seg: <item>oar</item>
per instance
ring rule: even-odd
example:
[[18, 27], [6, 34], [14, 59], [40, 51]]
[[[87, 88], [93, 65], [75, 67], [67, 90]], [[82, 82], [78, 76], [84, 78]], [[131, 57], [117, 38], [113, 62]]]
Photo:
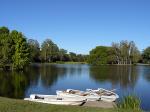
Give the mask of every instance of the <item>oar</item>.
[[116, 91], [116, 89], [111, 89], [113, 90], [109, 90], [112, 92]]

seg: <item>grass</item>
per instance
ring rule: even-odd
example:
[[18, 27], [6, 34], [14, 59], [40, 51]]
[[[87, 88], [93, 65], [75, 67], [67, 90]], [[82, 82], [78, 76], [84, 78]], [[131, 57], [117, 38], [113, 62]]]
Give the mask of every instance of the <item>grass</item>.
[[96, 108], [83, 107], [75, 106], [67, 106], [53, 105], [45, 104], [30, 102], [29, 101], [17, 100], [13, 99], [5, 98], [0, 97], [0, 112], [94, 112], [92, 111], [97, 112], [113, 112], [113, 111], [109, 109], [109, 110], [102, 109]]
[[12, 99], [0, 97], [0, 112], [134, 112], [133, 110], [121, 109], [108, 109], [94, 108], [88, 107], [72, 106], [65, 106], [55, 105], [45, 104], [37, 103], [21, 100]]
[[130, 96], [125, 96], [122, 101], [118, 103], [118, 108], [121, 109], [131, 109], [137, 112], [141, 112], [140, 105], [141, 102], [139, 98], [134, 95], [128, 95]]

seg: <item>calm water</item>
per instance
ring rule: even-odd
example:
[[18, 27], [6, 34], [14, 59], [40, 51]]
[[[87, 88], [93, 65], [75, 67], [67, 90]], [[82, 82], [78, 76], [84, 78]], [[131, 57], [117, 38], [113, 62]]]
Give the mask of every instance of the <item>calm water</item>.
[[21, 99], [28, 96], [33, 93], [46, 94], [55, 94], [55, 90], [61, 89], [59, 90], [70, 88], [84, 90], [87, 88], [91, 88], [95, 89], [100, 87], [108, 89], [117, 89], [117, 91], [116, 91], [119, 95], [121, 97], [125, 95], [131, 94], [135, 94], [140, 97], [141, 101], [142, 102], [141, 107], [146, 110], [150, 110], [150, 66], [93, 66], [77, 64], [76, 65], [62, 64], [56, 64], [52, 65], [48, 64], [34, 64], [25, 72], [6, 72], [0, 71], [0, 96], [2, 96]]

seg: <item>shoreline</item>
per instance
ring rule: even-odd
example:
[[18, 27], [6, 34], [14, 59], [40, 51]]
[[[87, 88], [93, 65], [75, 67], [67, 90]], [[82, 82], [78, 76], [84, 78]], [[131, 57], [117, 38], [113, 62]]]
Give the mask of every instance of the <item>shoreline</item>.
[[[126, 109], [110, 108], [95, 107], [79, 106], [74, 106], [58, 105], [46, 104], [33, 102], [21, 100], [19, 99], [14, 99], [2, 97], [0, 97], [0, 111], [11, 112], [40, 112], [62, 112], [62, 109], [65, 112], [133, 112], [133, 110], [131, 109]], [[104, 105], [108, 106], [105, 104], [104, 104]]]
[[[80, 64], [84, 64], [82, 65], [86, 64], [92, 66], [150, 66], [150, 64], [139, 63], [133, 64], [108, 64], [94, 65], [89, 64], [86, 62], [54, 62], [50, 63], [46, 62], [47, 63], [38, 62], [35, 62], [31, 63], [27, 66], [38, 64], [71, 64], [69, 65], [73, 64], [71, 65]], [[12, 68], [12, 64], [6, 66], [6, 71], [9, 70], [9, 71], [14, 70]], [[0, 70], [4, 70], [3, 69], [0, 65]]]
[[47, 63], [30, 63], [30, 65], [39, 64], [86, 64], [92, 66], [150, 66], [150, 64], [139, 63], [133, 64], [108, 64], [94, 65], [89, 64], [86, 62], [55, 62], [49, 63], [45, 62]]
[[113, 109], [107, 108], [108, 109], [104, 108], [93, 107], [81, 106], [74, 106], [58, 105], [46, 104], [33, 102], [21, 100], [19, 99], [14, 99], [2, 97], [0, 97], [0, 111], [4, 111], [5, 110], [7, 112], [13, 112], [11, 111], [20, 112], [46, 112], [50, 111], [48, 112], [62, 112], [62, 109], [65, 112], [116, 112], [116, 110], [114, 107]]

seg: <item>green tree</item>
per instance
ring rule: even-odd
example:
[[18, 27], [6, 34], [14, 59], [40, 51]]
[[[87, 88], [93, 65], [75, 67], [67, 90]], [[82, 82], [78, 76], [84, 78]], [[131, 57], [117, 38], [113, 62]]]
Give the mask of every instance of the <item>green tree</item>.
[[40, 60], [40, 48], [39, 44], [37, 40], [30, 39], [28, 40], [28, 44], [30, 51], [30, 60], [33, 62], [39, 62]]
[[77, 61], [80, 62], [86, 62], [87, 58], [87, 56], [85, 55], [79, 54], [75, 55], [77, 56]]
[[67, 51], [68, 50], [62, 49], [59, 50], [59, 55], [60, 61], [66, 61]]
[[18, 70], [25, 69], [23, 68], [29, 64], [29, 56], [30, 54], [28, 45], [26, 39], [22, 33], [16, 31], [12, 31], [11, 34], [10, 34], [13, 39], [13, 40], [15, 44], [15, 51], [13, 57], [13, 67]]
[[12, 59], [13, 51], [14, 50], [12, 45], [13, 43], [13, 41], [9, 34], [9, 29], [6, 27], [1, 27], [0, 30], [0, 62], [1, 68], [2, 66], [4, 70], [7, 65], [12, 63]]
[[97, 47], [91, 50], [90, 53], [90, 54], [88, 58], [88, 63], [89, 63], [93, 65], [97, 65], [106, 64], [110, 63], [110, 59], [112, 59], [109, 57], [113, 55], [109, 53], [113, 52], [110, 50], [112, 50], [111, 47], [101, 46], [97, 46]]
[[129, 55], [130, 61], [129, 62], [130, 64], [139, 62], [139, 61], [141, 58], [141, 53], [140, 52], [133, 41], [131, 41], [130, 44]]
[[143, 62], [146, 63], [150, 64], [150, 47], [148, 47], [145, 49], [144, 50], [142, 54]]
[[112, 47], [114, 51], [115, 55], [114, 54], [115, 60], [117, 63], [118, 64], [130, 64], [138, 62], [140, 58], [140, 53], [138, 49], [133, 41], [128, 42], [127, 40], [124, 40], [119, 43], [112, 43]]
[[77, 60], [77, 54], [73, 52], [69, 52], [70, 61], [72, 61], [76, 62]]
[[59, 49], [57, 45], [53, 43], [53, 41], [49, 39], [47, 39], [42, 43], [41, 50], [41, 57], [45, 60], [43, 61], [50, 62], [56, 61], [59, 51]]
[[9, 29], [8, 28], [3, 26], [4, 27], [0, 27], [0, 34], [9, 34]]

